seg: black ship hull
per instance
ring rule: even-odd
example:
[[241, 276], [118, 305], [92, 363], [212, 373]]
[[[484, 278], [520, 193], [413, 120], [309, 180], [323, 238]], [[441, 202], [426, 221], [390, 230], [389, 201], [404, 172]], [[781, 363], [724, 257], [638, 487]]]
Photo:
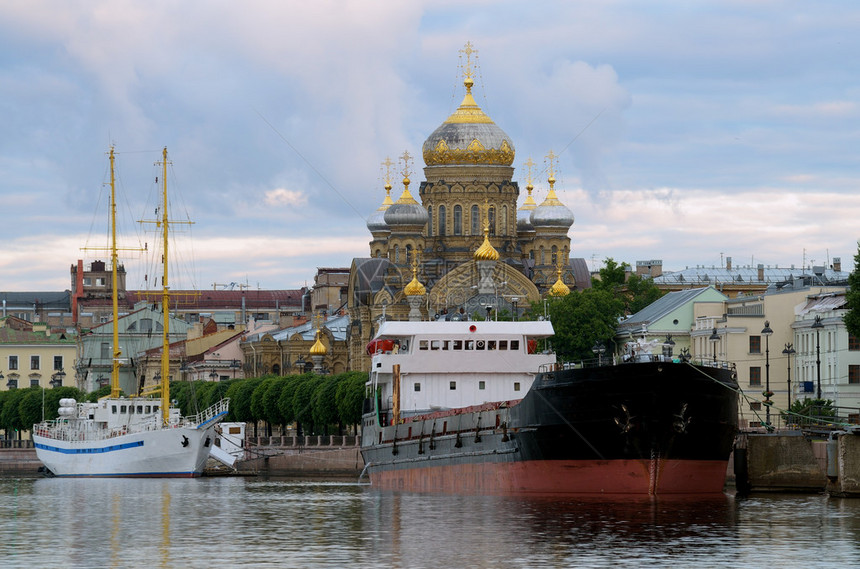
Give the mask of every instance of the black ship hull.
[[425, 491], [452, 491], [502, 493], [601, 494], [694, 494], [722, 492], [726, 469], [737, 428], [737, 384], [730, 369], [671, 362], [647, 362], [568, 369], [561, 368], [538, 375], [524, 399], [410, 417], [393, 426], [375, 413], [365, 415], [362, 451], [372, 483], [383, 487]]

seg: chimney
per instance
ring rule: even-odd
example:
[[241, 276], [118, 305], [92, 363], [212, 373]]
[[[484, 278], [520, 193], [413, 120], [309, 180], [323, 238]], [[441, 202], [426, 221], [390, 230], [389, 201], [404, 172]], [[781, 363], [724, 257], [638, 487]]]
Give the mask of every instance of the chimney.
[[732, 257], [728, 256], [726, 258], [726, 269], [730, 271], [731, 269], [732, 271]]
[[834, 271], [841, 272], [841, 258], [839, 257], [834, 257], [833, 259], [833, 263], [832, 268]]
[[758, 264], [757, 269], [757, 277], [759, 282], [764, 282], [765, 278], [764, 273], [764, 265], [762, 264]]

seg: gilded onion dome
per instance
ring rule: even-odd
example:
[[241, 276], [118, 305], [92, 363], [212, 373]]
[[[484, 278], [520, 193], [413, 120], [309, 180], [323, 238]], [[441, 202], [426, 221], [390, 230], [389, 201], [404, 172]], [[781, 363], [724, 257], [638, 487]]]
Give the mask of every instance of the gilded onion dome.
[[564, 283], [561, 277], [562, 270], [560, 265], [557, 270], [558, 278], [551, 288], [548, 294], [555, 297], [560, 297], [568, 295], [570, 291], [569, 287]]
[[[550, 166], [550, 174], [548, 180], [550, 188], [546, 199], [536, 208], [532, 212], [530, 216], [531, 225], [535, 228], [543, 227], [552, 228], [561, 228], [568, 229], [574, 222], [574, 218], [573, 214], [558, 198], [554, 189], [555, 178], [552, 171], [552, 166]], [[550, 163], [555, 156], [550, 150]]]
[[395, 226], [424, 226], [428, 220], [428, 214], [426, 209], [414, 199], [409, 191], [410, 180], [408, 176], [408, 163], [411, 157], [406, 151], [402, 157], [405, 164], [403, 172], [403, 180], [404, 190], [399, 199], [386, 210], [384, 214], [384, 221], [391, 229]]
[[485, 221], [484, 226], [484, 240], [481, 246], [474, 252], [474, 259], [477, 261], [497, 261], [500, 256], [496, 249], [492, 245], [489, 240], [489, 226], [488, 221]]
[[385, 232], [389, 230], [388, 224], [385, 222], [384, 215], [387, 209], [394, 203], [390, 196], [390, 192], [392, 188], [390, 183], [385, 184], [386, 195], [381, 206], [367, 219], [367, 226], [371, 233]]
[[321, 342], [320, 337], [320, 332], [318, 329], [316, 332], [316, 340], [308, 352], [312, 356], [321, 356], [326, 355], [327, 351], [325, 345]]
[[404, 294], [407, 296], [423, 296], [426, 292], [425, 286], [417, 279], [418, 263], [417, 255], [415, 255], [413, 261], [413, 269], [412, 267], [413, 276], [412, 280], [408, 283], [404, 289]]
[[532, 193], [534, 187], [529, 180], [529, 182], [526, 187], [528, 193], [523, 205], [519, 208], [517, 216], [517, 228], [518, 232], [526, 232], [534, 230], [530, 217], [533, 210], [536, 209], [537, 205], [533, 198]]
[[[445, 165], [500, 165], [509, 166], [514, 162], [515, 150], [509, 136], [489, 118], [476, 103], [471, 91], [473, 85], [471, 59], [466, 66], [464, 81], [466, 93], [458, 109], [426, 139], [421, 150], [426, 166]], [[469, 57], [475, 52], [468, 43], [465, 52]]]

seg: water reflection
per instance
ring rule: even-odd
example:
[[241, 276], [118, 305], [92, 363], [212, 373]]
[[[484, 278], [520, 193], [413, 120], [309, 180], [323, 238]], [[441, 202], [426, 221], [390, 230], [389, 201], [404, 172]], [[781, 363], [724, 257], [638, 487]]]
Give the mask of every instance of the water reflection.
[[836, 500], [821, 496], [760, 496], [744, 500], [725, 495], [706, 499], [561, 500], [549, 498], [428, 495], [380, 491], [348, 482], [336, 482], [225, 478], [193, 480], [146, 480], [0, 479], [0, 567], [6, 568], [67, 567], [285, 567], [415, 568], [478, 567], [663, 567], [667, 565], [721, 567], [809, 567], [852, 566], [860, 556], [860, 500]]

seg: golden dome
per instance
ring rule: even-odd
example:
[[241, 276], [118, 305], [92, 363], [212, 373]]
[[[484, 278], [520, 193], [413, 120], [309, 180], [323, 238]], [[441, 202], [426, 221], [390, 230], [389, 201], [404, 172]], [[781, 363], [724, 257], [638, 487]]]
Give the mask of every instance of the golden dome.
[[426, 293], [426, 289], [424, 285], [418, 281], [417, 277], [413, 276], [413, 279], [407, 285], [404, 290], [404, 294], [408, 296], [422, 296]]
[[316, 340], [310, 349], [309, 354], [313, 356], [327, 355], [327, 350], [325, 346], [320, 339], [320, 333], [317, 329], [316, 336]]
[[[458, 109], [425, 140], [422, 150], [426, 166], [445, 165], [500, 165], [509, 166], [514, 162], [515, 150], [510, 138], [477, 104], [471, 92], [473, 84], [471, 61], [466, 64], [464, 83], [466, 93]], [[467, 44], [467, 55], [477, 53]]]
[[551, 296], [560, 297], [568, 295], [570, 291], [569, 287], [559, 278], [550, 289], [549, 294]]
[[560, 297], [568, 295], [570, 291], [569, 287], [564, 283], [561, 277], [562, 271], [560, 264], [557, 270], [558, 279], [551, 288], [548, 294], [555, 297]]
[[476, 251], [474, 254], [474, 259], [478, 261], [486, 260], [497, 261], [500, 256], [496, 249], [493, 247], [488, 238], [488, 232], [485, 231], [484, 240], [481, 246]]
[[412, 280], [408, 283], [404, 289], [404, 294], [407, 296], [423, 296], [426, 292], [425, 286], [417, 279], [418, 267], [419, 266], [417, 253], [413, 255], [412, 264], [412, 270], [413, 276]]

